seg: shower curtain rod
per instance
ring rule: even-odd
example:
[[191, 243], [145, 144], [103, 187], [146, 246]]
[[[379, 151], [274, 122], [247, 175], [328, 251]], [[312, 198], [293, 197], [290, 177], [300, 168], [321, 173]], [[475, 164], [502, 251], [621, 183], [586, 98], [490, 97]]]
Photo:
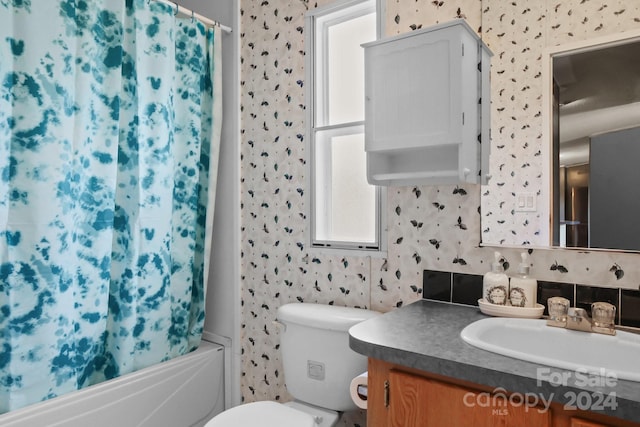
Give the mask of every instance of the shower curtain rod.
[[182, 14], [183, 16], [190, 17], [197, 19], [207, 25], [212, 26], [217, 26], [222, 30], [226, 32], [231, 33], [233, 28], [224, 25], [217, 21], [212, 20], [184, 7], [179, 5], [175, 2], [167, 0], [154, 0], [171, 6], [175, 8], [175, 15]]

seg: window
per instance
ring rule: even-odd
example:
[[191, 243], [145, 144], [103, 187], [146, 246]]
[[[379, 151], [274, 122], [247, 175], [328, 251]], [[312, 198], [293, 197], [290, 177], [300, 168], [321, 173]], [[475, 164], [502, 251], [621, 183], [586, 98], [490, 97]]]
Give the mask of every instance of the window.
[[308, 147], [310, 155], [310, 193], [311, 245], [316, 247], [381, 251], [381, 211], [382, 189], [368, 184], [366, 178], [366, 157], [364, 147], [364, 52], [361, 44], [376, 40], [376, 9], [374, 0], [351, 0], [339, 2], [310, 12], [306, 17], [307, 51], [306, 78], [307, 84], [307, 111]]

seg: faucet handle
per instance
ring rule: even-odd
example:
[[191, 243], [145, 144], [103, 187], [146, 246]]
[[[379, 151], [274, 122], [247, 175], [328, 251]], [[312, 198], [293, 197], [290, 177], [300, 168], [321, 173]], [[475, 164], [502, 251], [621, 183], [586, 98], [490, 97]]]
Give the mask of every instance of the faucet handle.
[[550, 297], [547, 301], [549, 315], [549, 319], [546, 323], [550, 326], [564, 327], [566, 326], [568, 311], [570, 303], [568, 299], [561, 297]]
[[612, 304], [605, 302], [594, 302], [591, 306], [592, 317], [593, 321], [593, 327], [598, 329], [613, 330], [615, 331], [615, 317], [616, 307]]

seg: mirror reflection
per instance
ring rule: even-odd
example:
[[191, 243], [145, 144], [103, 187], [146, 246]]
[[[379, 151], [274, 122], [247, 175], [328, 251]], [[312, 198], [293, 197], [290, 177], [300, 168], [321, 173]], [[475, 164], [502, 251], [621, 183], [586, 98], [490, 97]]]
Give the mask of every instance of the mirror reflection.
[[553, 246], [640, 250], [640, 37], [592, 47], [557, 53], [552, 55], [553, 82], [552, 123], [553, 151], [553, 197], [552, 204]]

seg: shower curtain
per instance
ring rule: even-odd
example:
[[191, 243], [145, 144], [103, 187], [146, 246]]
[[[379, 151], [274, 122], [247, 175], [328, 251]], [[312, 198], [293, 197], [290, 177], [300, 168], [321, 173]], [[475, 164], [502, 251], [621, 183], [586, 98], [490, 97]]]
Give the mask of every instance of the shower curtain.
[[91, 385], [188, 352], [198, 347], [204, 320], [204, 304], [214, 207], [221, 118], [220, 79], [220, 32], [192, 19], [177, 19], [174, 7], [150, 0], [0, 0], [0, 413]]

